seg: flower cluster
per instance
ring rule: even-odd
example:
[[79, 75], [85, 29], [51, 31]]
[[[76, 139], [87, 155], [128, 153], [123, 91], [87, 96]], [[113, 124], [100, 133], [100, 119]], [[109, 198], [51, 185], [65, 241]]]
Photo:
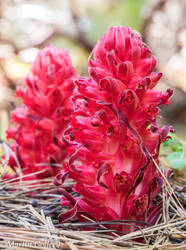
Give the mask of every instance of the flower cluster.
[[[59, 216], [61, 223], [75, 215], [82, 219], [82, 213], [97, 221], [125, 219], [143, 221], [154, 223], [157, 217], [158, 207], [154, 203], [154, 199], [162, 187], [162, 179], [155, 166], [155, 161], [158, 165], [159, 148], [161, 143], [167, 139], [168, 133], [173, 128], [169, 127], [159, 128], [156, 121], [159, 111], [159, 106], [163, 104], [168, 105], [173, 91], [169, 89], [164, 93], [153, 89], [161, 77], [161, 73], [153, 72], [156, 65], [156, 60], [147, 45], [143, 43], [140, 37], [128, 27], [111, 27], [96, 45], [89, 60], [89, 70], [91, 78], [83, 77], [75, 81], [77, 92], [72, 96], [73, 110], [70, 123], [63, 133], [63, 140], [68, 146], [67, 150], [70, 156], [69, 162], [64, 164], [64, 168], [56, 178], [56, 182], [62, 183], [67, 177], [76, 180], [74, 191], [80, 195], [75, 199], [63, 190], [62, 206], [68, 205], [71, 209]], [[135, 227], [128, 227], [122, 225], [113, 227], [119, 231], [128, 232], [133, 231]]]
[[[61, 170], [54, 165], [62, 163], [66, 156], [66, 144], [61, 141], [62, 134], [69, 121], [69, 117], [71, 113], [70, 95], [72, 95], [74, 88], [73, 80], [76, 79], [76, 72], [67, 53], [64, 51], [51, 46], [48, 46], [39, 52], [33, 64], [31, 74], [26, 79], [27, 88], [20, 87], [16, 92], [17, 97], [23, 98], [23, 106], [15, 109], [12, 113], [11, 118], [12, 122], [17, 124], [17, 126], [7, 129], [7, 139], [14, 139], [15, 143], [12, 144], [12, 148], [16, 154], [21, 166], [24, 175], [40, 171], [44, 171], [42, 174], [32, 175], [32, 178], [41, 178], [50, 176], [54, 176]], [[13, 167], [17, 165], [12, 158], [9, 163]]]
[[[41, 178], [51, 176], [56, 176], [55, 181], [56, 185], [61, 184], [68, 178], [75, 179], [75, 184], [73, 189], [78, 195], [74, 198], [64, 190], [60, 189], [63, 196], [61, 202], [63, 206], [68, 206], [69, 210], [65, 213], [60, 214], [59, 218], [62, 223], [75, 215], [84, 220], [83, 214], [96, 221], [113, 220], [136, 220], [137, 224], [132, 226], [116, 225], [109, 227], [125, 233], [133, 231], [143, 221], [151, 224], [155, 223], [160, 210], [154, 199], [160, 191], [163, 181], [161, 176], [156, 167], [158, 163], [160, 144], [168, 138], [168, 133], [174, 130], [169, 126], [159, 127], [156, 121], [159, 113], [159, 105], [169, 105], [172, 92], [169, 88], [165, 93], [153, 89], [163, 74], [153, 71], [156, 65], [156, 60], [147, 45], [143, 43], [140, 37], [128, 27], [111, 27], [96, 45], [89, 59], [89, 69], [90, 77], [77, 77], [76, 73], [66, 52], [50, 46], [41, 50], [33, 64], [31, 73], [26, 80], [27, 89], [21, 88], [16, 91], [17, 96], [23, 99], [23, 107], [17, 109], [12, 113], [11, 120], [18, 125], [7, 130], [7, 137], [15, 141], [12, 147], [20, 163], [24, 175], [33, 173], [40, 170], [44, 173], [32, 175], [32, 178]], [[11, 158], [10, 164], [13, 168], [16, 164]], [[63, 163], [63, 170], [55, 166]]]

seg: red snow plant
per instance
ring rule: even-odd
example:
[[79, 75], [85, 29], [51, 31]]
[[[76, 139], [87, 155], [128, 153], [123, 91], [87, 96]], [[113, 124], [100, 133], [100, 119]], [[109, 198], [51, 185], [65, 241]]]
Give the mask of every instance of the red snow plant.
[[[7, 134], [7, 139], [14, 139], [15, 143], [12, 144], [12, 148], [16, 155], [20, 163], [22, 169], [23, 175], [30, 174], [41, 170], [45, 173], [34, 175], [28, 178], [41, 178], [50, 176], [54, 176], [59, 172], [59, 168], [55, 166], [62, 163], [66, 156], [66, 145], [61, 140], [62, 133], [69, 121], [69, 117], [71, 110], [70, 97], [74, 88], [73, 81], [76, 77], [76, 72], [67, 53], [64, 51], [54, 47], [48, 46], [39, 52], [32, 66], [32, 71], [26, 79], [26, 88], [20, 87], [16, 92], [17, 97], [23, 98], [23, 106], [14, 110], [11, 116], [12, 122], [18, 125], [8, 129]], [[9, 164], [14, 167], [16, 164], [12, 158]]]
[[[160, 210], [154, 199], [160, 191], [163, 181], [155, 166], [154, 162], [158, 163], [159, 150], [160, 144], [166, 140], [171, 127], [159, 128], [156, 121], [159, 111], [159, 106], [163, 104], [168, 105], [173, 91], [169, 89], [164, 93], [153, 89], [161, 77], [161, 73], [153, 72], [156, 65], [156, 60], [147, 45], [143, 43], [140, 37], [128, 27], [111, 27], [96, 45], [89, 60], [89, 66], [90, 78], [83, 77], [75, 81], [77, 92], [72, 96], [73, 110], [70, 123], [64, 132], [63, 140], [68, 146], [68, 152], [70, 156], [69, 162], [64, 164], [64, 169], [56, 178], [56, 182], [63, 182], [68, 177], [75, 180], [74, 191], [79, 195], [75, 199], [63, 190], [62, 206], [67, 205], [71, 209], [59, 216], [61, 223], [75, 215], [82, 219], [82, 213], [96, 221], [117, 220], [130, 220], [145, 221], [153, 225]], [[110, 227], [126, 233], [135, 230], [136, 226], [119, 225]]]

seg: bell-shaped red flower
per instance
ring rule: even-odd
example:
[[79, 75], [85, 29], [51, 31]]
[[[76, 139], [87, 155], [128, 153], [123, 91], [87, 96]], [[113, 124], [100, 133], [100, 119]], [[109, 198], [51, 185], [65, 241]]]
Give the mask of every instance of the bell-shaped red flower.
[[[70, 97], [74, 89], [73, 79], [74, 81], [76, 78], [76, 72], [66, 51], [64, 51], [52, 46], [48, 46], [40, 51], [33, 64], [31, 74], [26, 79], [26, 88], [22, 87], [16, 90], [16, 95], [22, 99], [24, 104], [21, 108], [16, 108], [12, 113], [11, 118], [12, 122], [17, 124], [16, 126], [8, 129], [7, 132], [7, 138], [16, 140], [12, 146], [21, 165], [22, 169], [24, 175], [44, 170], [44, 173], [36, 175], [40, 178], [43, 177], [53, 176], [61, 170], [58, 165], [62, 163], [66, 155], [66, 145], [61, 141], [61, 137], [64, 130], [69, 121], [69, 118], [72, 110], [71, 109]], [[10, 165], [16, 164], [12, 159]], [[33, 174], [32, 178], [37, 178]]]
[[[164, 93], [153, 88], [161, 77], [161, 73], [153, 72], [156, 65], [156, 60], [147, 45], [143, 43], [140, 37], [128, 27], [119, 27], [111, 27], [98, 42], [93, 50], [89, 64], [89, 70], [91, 78], [82, 78], [76, 81], [78, 92], [72, 97], [73, 105], [73, 112], [71, 116], [71, 121], [64, 133], [63, 140], [67, 143], [70, 156], [69, 162], [61, 173], [57, 176], [56, 181], [63, 180], [68, 176], [76, 181], [74, 189], [80, 195], [75, 202], [69, 201], [67, 195], [62, 200], [62, 205], [67, 204], [71, 207], [71, 213], [61, 214], [59, 218], [64, 221], [76, 214], [81, 218], [81, 213], [85, 213], [96, 221], [122, 219], [144, 221], [151, 223], [155, 223], [157, 206], [154, 202], [155, 197], [161, 189], [162, 180], [151, 157], [158, 163], [159, 147], [161, 142], [165, 141], [168, 133], [173, 128], [169, 127], [159, 128], [156, 121], [159, 111], [160, 104], [169, 105], [172, 89]], [[122, 225], [114, 228], [127, 233], [136, 229], [135, 227]]]

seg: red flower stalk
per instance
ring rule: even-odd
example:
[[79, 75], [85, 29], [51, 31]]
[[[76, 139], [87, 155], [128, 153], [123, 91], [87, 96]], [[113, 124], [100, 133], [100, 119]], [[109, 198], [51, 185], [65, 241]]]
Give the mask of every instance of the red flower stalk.
[[[37, 171], [44, 170], [44, 173], [31, 177], [34, 178], [39, 178], [57, 175], [55, 174], [59, 172], [59, 167], [55, 167], [56, 163], [62, 163], [66, 155], [66, 145], [61, 141], [61, 137], [64, 130], [69, 121], [69, 116], [71, 112], [71, 108], [70, 97], [74, 88], [73, 80], [76, 79], [76, 73], [67, 52], [51, 46], [48, 46], [39, 52], [33, 64], [31, 74], [26, 79], [27, 88], [20, 87], [16, 92], [16, 95], [22, 99], [24, 104], [22, 108], [16, 108], [11, 115], [12, 122], [17, 123], [17, 126], [7, 129], [7, 138], [16, 140], [12, 146], [20, 162], [22, 169], [24, 175], [33, 173]], [[10, 163], [13, 167], [16, 163], [11, 159]]]
[[[158, 107], [162, 104], [169, 105], [172, 92], [169, 88], [166, 93], [152, 89], [161, 77], [162, 73], [152, 72], [156, 64], [156, 60], [147, 45], [143, 43], [140, 37], [128, 27], [111, 27], [104, 36], [97, 43], [92, 54], [94, 60], [89, 60], [89, 71], [92, 79], [82, 78], [76, 81], [78, 92], [72, 97], [74, 108], [69, 126], [64, 133], [63, 139], [69, 146], [68, 151], [71, 156], [68, 164], [64, 165], [64, 170], [56, 177], [56, 181], [62, 183], [67, 176], [77, 181], [74, 190], [80, 195], [76, 200], [63, 192], [66, 198], [62, 198], [62, 205], [68, 205], [72, 209], [59, 217], [62, 222], [77, 214], [80, 218], [83, 212], [96, 221], [122, 219], [144, 221], [151, 223], [156, 222], [158, 206], [154, 204], [154, 199], [162, 187], [162, 179], [153, 163], [152, 156], [158, 164], [159, 147], [161, 142], [165, 141], [168, 133], [173, 128], [169, 127], [159, 128], [156, 121], [159, 111]], [[135, 230], [136, 227], [122, 226], [113, 226], [120, 231], [127, 232]]]

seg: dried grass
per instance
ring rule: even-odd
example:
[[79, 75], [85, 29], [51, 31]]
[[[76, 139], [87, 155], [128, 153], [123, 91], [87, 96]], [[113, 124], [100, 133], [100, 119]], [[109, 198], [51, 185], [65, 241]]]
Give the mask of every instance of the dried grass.
[[[158, 198], [163, 200], [163, 212], [156, 225], [152, 226], [145, 223], [139, 223], [143, 226], [136, 231], [122, 236], [113, 230], [109, 230], [104, 226], [107, 224], [122, 224], [131, 225], [137, 221], [118, 220], [118, 221], [94, 222], [87, 218], [87, 222], [80, 222], [72, 220], [59, 226], [57, 217], [63, 210], [60, 204], [61, 195], [53, 184], [52, 179], [44, 179], [39, 181], [25, 181], [22, 179], [17, 178], [9, 180], [1, 180], [0, 185], [0, 249], [12, 249], [16, 250], [31, 249], [60, 249], [83, 250], [91, 250], [95, 249], [102, 250], [106, 249], [110, 250], [123, 249], [144, 250], [148, 249], [152, 250], [159, 249], [170, 250], [175, 249], [186, 250], [186, 242], [185, 223], [186, 215], [184, 209], [186, 188], [175, 184], [170, 185], [166, 179], [161, 195], [160, 193]], [[70, 180], [63, 185], [63, 188], [71, 189], [73, 182]], [[95, 228], [94, 231], [85, 230], [85, 228]], [[165, 179], [166, 178], [161, 169], [160, 170]], [[141, 239], [141, 242], [134, 240]]]

